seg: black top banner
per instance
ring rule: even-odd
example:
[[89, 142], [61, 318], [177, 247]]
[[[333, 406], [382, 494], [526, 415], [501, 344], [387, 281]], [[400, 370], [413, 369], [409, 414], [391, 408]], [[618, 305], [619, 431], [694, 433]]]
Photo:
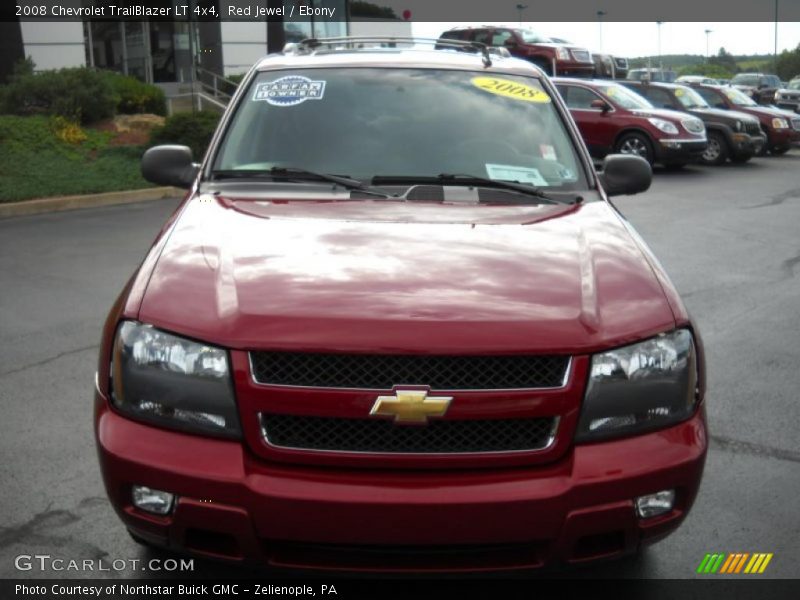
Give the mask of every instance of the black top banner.
[[527, 22], [581, 22], [599, 20], [621, 22], [669, 21], [754, 22], [800, 22], [800, 0], [559, 0], [555, 1], [499, 2], [487, 0], [377, 0], [369, 2], [298, 0], [3, 0], [0, 10], [0, 20], [46, 21], [123, 20], [265, 21], [270, 20], [310, 20], [343, 21], [362, 18], [377, 20], [410, 20], [418, 22], [514, 22], [523, 19]]

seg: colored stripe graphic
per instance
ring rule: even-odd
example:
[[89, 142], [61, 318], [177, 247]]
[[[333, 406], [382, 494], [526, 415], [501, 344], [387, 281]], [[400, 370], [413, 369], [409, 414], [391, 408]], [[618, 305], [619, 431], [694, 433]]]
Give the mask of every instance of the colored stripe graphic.
[[773, 553], [733, 553], [729, 554], [723, 553], [707, 553], [695, 571], [699, 574], [739, 574], [743, 572], [745, 574], [759, 574], [764, 573], [773, 556]]

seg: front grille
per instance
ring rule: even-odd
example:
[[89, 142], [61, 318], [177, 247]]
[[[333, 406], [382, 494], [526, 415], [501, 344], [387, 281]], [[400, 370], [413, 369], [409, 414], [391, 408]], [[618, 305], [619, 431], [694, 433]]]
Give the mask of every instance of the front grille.
[[554, 355], [470, 356], [449, 356], [299, 353], [256, 351], [250, 353], [253, 376], [256, 382], [264, 384], [330, 388], [348, 388], [389, 390], [398, 385], [423, 385], [435, 390], [469, 390], [552, 388], [564, 386], [570, 357]]
[[758, 121], [744, 121], [744, 131], [750, 135], [755, 136], [761, 135], [762, 131], [760, 125]]
[[580, 50], [573, 49], [571, 52], [574, 59], [579, 62], [592, 62], [592, 60], [589, 52], [585, 50]]
[[473, 453], [541, 450], [549, 446], [553, 439], [558, 421], [556, 417], [512, 419], [431, 420], [427, 425], [396, 425], [393, 421], [376, 418], [366, 419], [268, 414], [261, 413], [262, 433], [268, 443], [276, 447], [321, 451], [334, 451], [376, 453]]
[[623, 69], [627, 69], [628, 67], [628, 62], [626, 58], [615, 58], [616, 67], [619, 68]]
[[791, 122], [794, 130], [800, 131], [800, 119], [796, 118], [794, 120], [793, 118]]

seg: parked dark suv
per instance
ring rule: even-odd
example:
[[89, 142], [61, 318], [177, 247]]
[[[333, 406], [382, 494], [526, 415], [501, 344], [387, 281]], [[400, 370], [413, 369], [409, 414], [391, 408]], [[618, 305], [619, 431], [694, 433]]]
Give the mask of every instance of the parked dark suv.
[[783, 154], [788, 151], [793, 143], [800, 141], [800, 116], [790, 112], [777, 108], [759, 105], [747, 95], [735, 88], [727, 86], [723, 87], [710, 85], [692, 85], [708, 104], [714, 108], [739, 111], [753, 116], [759, 120], [761, 127], [767, 138], [767, 143], [764, 147], [763, 154], [768, 150], [773, 154]]
[[454, 28], [443, 33], [439, 38], [446, 39], [480, 42], [489, 46], [506, 48], [512, 56], [525, 59], [537, 65], [548, 75], [566, 75], [592, 77], [596, 68], [591, 54], [587, 49], [573, 44], [556, 42], [529, 29], [485, 26], [485, 27]]
[[785, 85], [782, 85], [781, 88], [776, 91], [774, 101], [778, 107], [791, 110], [800, 113], [800, 78], [794, 78]]
[[596, 78], [615, 79], [623, 79], [627, 78], [628, 70], [628, 60], [623, 57], [617, 57], [607, 54], [601, 54], [592, 52], [595, 65], [595, 71], [594, 75]]
[[638, 82], [627, 80], [622, 83], [650, 101], [653, 106], [686, 112], [702, 119], [707, 129], [708, 145], [701, 157], [702, 162], [713, 165], [719, 165], [729, 159], [734, 162], [745, 162], [758, 153], [766, 143], [766, 136], [762, 133], [759, 121], [755, 117], [736, 111], [711, 108], [703, 98], [690, 87], [676, 84]]
[[730, 85], [740, 90], [749, 96], [755, 101], [760, 104], [773, 104], [776, 91], [782, 87], [781, 81], [776, 75], [756, 73], [739, 73], [732, 78]]
[[555, 78], [554, 83], [570, 110], [593, 157], [600, 159], [611, 153], [637, 154], [651, 163], [658, 162], [669, 168], [679, 168], [698, 159], [707, 146], [705, 127], [701, 120], [684, 112], [655, 108], [645, 99], [631, 90], [617, 83], [605, 80], [588, 80]]

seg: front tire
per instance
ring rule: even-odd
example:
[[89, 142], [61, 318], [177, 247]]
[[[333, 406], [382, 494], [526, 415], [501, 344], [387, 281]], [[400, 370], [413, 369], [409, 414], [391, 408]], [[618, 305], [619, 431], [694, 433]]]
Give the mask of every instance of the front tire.
[[776, 146], [771, 148], [770, 151], [773, 155], [782, 155], [789, 151], [790, 147], [790, 146], [786, 145], [784, 146]]
[[629, 132], [620, 137], [615, 147], [615, 152], [623, 154], [630, 154], [639, 156], [645, 159], [652, 166], [654, 159], [654, 153], [652, 144], [648, 138], [644, 134], [633, 132]]
[[722, 133], [715, 131], [710, 131], [708, 134], [708, 146], [701, 156], [701, 160], [703, 164], [716, 166], [725, 163], [730, 154], [730, 150], [727, 141]]

